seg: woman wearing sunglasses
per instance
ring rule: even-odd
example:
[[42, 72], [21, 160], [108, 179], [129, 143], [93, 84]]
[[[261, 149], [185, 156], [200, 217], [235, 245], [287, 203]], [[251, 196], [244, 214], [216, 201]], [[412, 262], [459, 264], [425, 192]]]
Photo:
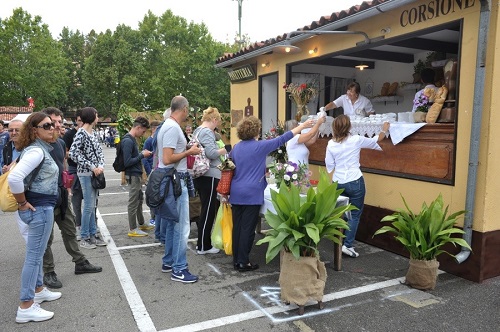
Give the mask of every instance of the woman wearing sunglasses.
[[17, 311], [16, 322], [21, 323], [32, 321], [44, 321], [52, 318], [54, 313], [40, 308], [40, 302], [58, 300], [61, 296], [61, 292], [52, 292], [43, 286], [42, 260], [53, 225], [54, 219], [54, 209], [58, 196], [58, 176], [59, 170], [57, 165], [50, 155], [51, 147], [48, 142], [52, 140], [54, 133], [54, 126], [49, 116], [38, 112], [30, 115], [25, 122], [19, 135], [18, 148], [22, 151], [19, 162], [12, 170], [8, 177], [8, 182], [12, 192], [18, 203], [19, 216], [24, 223], [28, 225], [28, 239], [26, 245], [26, 254], [21, 276], [20, 305]]

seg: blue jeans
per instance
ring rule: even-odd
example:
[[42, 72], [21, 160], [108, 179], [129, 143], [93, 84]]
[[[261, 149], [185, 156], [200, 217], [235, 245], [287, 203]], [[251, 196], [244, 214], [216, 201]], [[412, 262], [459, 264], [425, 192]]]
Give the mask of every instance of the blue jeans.
[[353, 205], [359, 209], [355, 210], [352, 210], [350, 214], [351, 214], [351, 218], [348, 219], [349, 230], [345, 231], [344, 245], [347, 247], [352, 247], [354, 242], [358, 226], [364, 205], [364, 200], [366, 192], [364, 179], [363, 176], [356, 180], [342, 184], [338, 184], [338, 189], [344, 189], [343, 196], [349, 197], [349, 203]]
[[164, 218], [160, 211], [162, 227], [165, 223], [165, 252], [162, 260], [164, 265], [168, 265], [171, 266], [174, 272], [178, 272], [188, 267], [186, 254], [187, 248], [187, 243], [190, 231], [189, 206], [189, 197], [187, 188], [184, 180], [181, 181], [182, 193], [178, 198], [176, 203], [179, 216], [178, 220], [170, 218]]
[[26, 245], [26, 254], [21, 276], [21, 280], [20, 301], [29, 301], [35, 298], [35, 288], [43, 286], [43, 257], [54, 223], [54, 207], [50, 206], [36, 206], [36, 211], [29, 210], [19, 211], [19, 216], [24, 223], [28, 225], [28, 239]]
[[151, 209], [152, 213], [152, 216], [154, 213], [155, 227], [155, 239], [159, 240], [160, 242], [164, 244], [165, 242], [166, 227], [166, 223], [162, 222], [162, 218], [161, 218], [158, 210], [156, 209]]
[[96, 236], [95, 210], [96, 207], [97, 189], [94, 189], [91, 184], [91, 175], [87, 176], [78, 176], [81, 185], [83, 196], [83, 208], [81, 220], [81, 239], [88, 239], [92, 236]]

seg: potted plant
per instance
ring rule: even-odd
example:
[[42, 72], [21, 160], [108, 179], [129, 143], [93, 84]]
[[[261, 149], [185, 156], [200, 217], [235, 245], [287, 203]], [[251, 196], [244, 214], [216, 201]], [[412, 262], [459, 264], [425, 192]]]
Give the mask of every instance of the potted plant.
[[441, 254], [453, 255], [441, 247], [447, 244], [459, 245], [466, 248], [471, 249], [467, 242], [461, 238], [451, 237], [456, 234], [463, 234], [464, 230], [454, 227], [458, 217], [466, 212], [461, 211], [448, 215], [448, 206], [444, 207], [443, 199], [441, 194], [440, 194], [429, 206], [424, 202], [421, 209], [417, 214], [411, 211], [403, 197], [402, 197], [406, 210], [402, 209], [394, 213], [383, 218], [380, 222], [389, 222], [392, 224], [384, 226], [375, 232], [373, 236], [389, 232], [394, 234], [394, 238], [402, 244], [408, 251], [410, 255], [410, 265], [406, 277], [406, 284], [412, 287], [426, 290], [435, 288], [439, 263], [436, 258]]
[[320, 261], [318, 246], [321, 239], [326, 238], [338, 244], [343, 236], [342, 230], [348, 229], [347, 222], [342, 219], [343, 214], [356, 208], [351, 205], [337, 206], [337, 200], [343, 190], [337, 188], [337, 182], [332, 183], [325, 171], [321, 169], [319, 182], [316, 188], [310, 187], [306, 195], [300, 195], [300, 189], [296, 186], [281, 185], [279, 191], [271, 190], [271, 197], [276, 213], [266, 211], [265, 218], [271, 229], [267, 232], [265, 237], [257, 242], [257, 246], [268, 242], [266, 257], [267, 264], [281, 252], [280, 276], [281, 298], [288, 303], [292, 302], [299, 305], [299, 314], [303, 314], [305, 303], [310, 299], [318, 301], [319, 307], [322, 308], [322, 300], [326, 277], [326, 271], [324, 263]]
[[421, 79], [420, 74], [422, 70], [427, 66], [425, 64], [420, 58], [414, 66], [413, 81], [413, 83], [421, 83]]

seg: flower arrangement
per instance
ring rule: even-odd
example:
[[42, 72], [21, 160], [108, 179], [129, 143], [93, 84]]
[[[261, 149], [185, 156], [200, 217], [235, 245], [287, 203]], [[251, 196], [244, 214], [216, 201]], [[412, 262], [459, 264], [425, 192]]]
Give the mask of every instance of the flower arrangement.
[[414, 105], [417, 106], [416, 109], [417, 112], [423, 112], [427, 113], [428, 112], [429, 104], [429, 99], [425, 94], [421, 93], [419, 96], [414, 99]]
[[307, 167], [307, 165], [301, 163], [297, 164], [291, 161], [288, 161], [284, 163], [279, 162], [275, 162], [269, 169], [271, 173], [275, 178], [275, 182], [279, 190], [281, 184], [284, 183], [287, 187], [294, 186], [300, 188], [306, 188], [310, 186], [309, 180], [310, 172]]
[[[269, 140], [267, 139], [272, 139], [282, 135], [285, 132], [283, 123], [279, 121], [271, 127], [269, 131], [264, 134], [264, 139]], [[282, 145], [277, 149], [271, 152], [270, 156], [274, 158], [276, 162], [280, 162], [284, 163], [288, 159], [285, 145]]]
[[316, 81], [302, 83], [300, 84], [296, 83], [284, 84], [283, 87], [288, 94], [289, 92], [289, 98], [294, 101], [297, 107], [297, 113], [296, 117], [297, 121], [300, 121], [301, 116], [308, 114], [307, 108], [304, 107], [309, 103], [311, 99], [315, 98], [318, 94], [318, 90], [316, 87]]

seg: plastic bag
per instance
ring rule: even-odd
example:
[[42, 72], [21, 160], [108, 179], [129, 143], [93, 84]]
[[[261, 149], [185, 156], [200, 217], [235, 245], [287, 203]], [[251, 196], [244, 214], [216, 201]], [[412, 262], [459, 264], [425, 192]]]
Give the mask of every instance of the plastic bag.
[[222, 236], [223, 236], [222, 226], [223, 206], [225, 204], [221, 204], [219, 207], [214, 225], [212, 230], [211, 239], [212, 246], [218, 249], [224, 249]]
[[227, 256], [228, 255], [232, 255], [232, 230], [233, 226], [232, 213], [231, 206], [226, 203], [222, 204], [223, 208], [222, 222], [222, 230], [223, 248]]

